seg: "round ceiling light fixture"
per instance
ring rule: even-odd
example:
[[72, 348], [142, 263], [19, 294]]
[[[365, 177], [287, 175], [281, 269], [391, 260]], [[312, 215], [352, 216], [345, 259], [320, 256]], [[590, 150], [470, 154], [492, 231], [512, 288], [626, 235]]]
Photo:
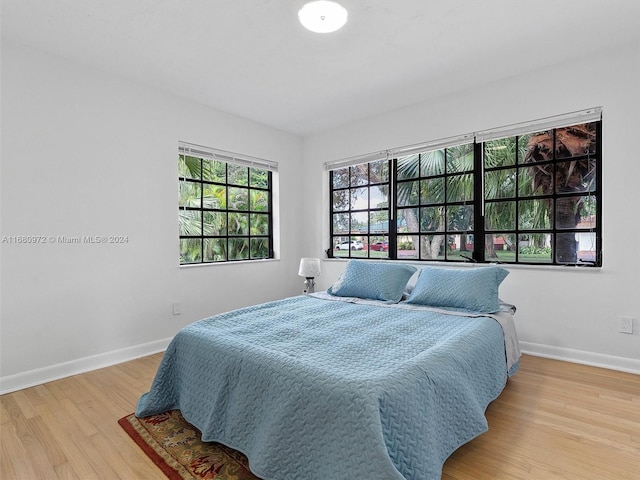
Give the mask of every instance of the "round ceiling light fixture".
[[329, 33], [337, 30], [344, 26], [347, 21], [348, 13], [346, 9], [336, 2], [323, 0], [308, 2], [298, 12], [299, 19], [303, 26], [311, 31], [318, 33]]

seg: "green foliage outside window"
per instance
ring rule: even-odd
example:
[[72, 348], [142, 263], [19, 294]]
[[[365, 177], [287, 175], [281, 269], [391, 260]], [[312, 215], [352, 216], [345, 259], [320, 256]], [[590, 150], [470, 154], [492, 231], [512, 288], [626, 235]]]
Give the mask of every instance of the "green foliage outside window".
[[[586, 123], [476, 143], [469, 143], [331, 171], [331, 241], [333, 256], [450, 261], [464, 261], [601, 266], [601, 195], [599, 184], [601, 165], [601, 127], [599, 121]], [[385, 202], [372, 202], [373, 192], [385, 192]], [[351, 242], [362, 242], [362, 248], [349, 249]], [[381, 242], [389, 247], [381, 251]]]
[[180, 241], [180, 264], [207, 263], [272, 258], [272, 242], [271, 173], [267, 170], [239, 165], [218, 160], [179, 154], [178, 159], [179, 185], [178, 218]]

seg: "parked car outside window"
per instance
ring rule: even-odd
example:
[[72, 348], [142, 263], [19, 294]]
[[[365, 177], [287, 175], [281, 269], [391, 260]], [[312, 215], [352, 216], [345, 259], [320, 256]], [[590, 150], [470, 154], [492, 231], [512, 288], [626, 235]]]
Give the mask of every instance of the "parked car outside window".
[[363, 245], [361, 241], [352, 241], [350, 242], [343, 242], [336, 245], [335, 248], [337, 250], [361, 250], [363, 249]]
[[388, 251], [388, 242], [378, 241], [370, 245], [370, 250], [378, 251], [382, 251], [384, 252]]

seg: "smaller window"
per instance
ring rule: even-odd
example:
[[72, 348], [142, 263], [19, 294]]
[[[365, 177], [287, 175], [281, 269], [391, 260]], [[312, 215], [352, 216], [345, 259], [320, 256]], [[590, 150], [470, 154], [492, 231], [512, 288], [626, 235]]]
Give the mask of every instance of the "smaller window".
[[179, 213], [180, 265], [273, 258], [272, 183], [272, 174], [267, 163], [264, 168], [236, 163], [234, 155], [198, 155], [191, 148], [180, 147], [178, 158], [179, 200], [178, 205]]

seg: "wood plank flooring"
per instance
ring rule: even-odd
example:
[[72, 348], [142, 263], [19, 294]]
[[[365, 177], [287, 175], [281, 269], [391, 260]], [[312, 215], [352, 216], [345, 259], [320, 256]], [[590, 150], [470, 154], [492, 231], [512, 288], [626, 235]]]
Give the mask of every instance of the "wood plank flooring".
[[[501, 396], [488, 407], [489, 431], [458, 449], [445, 463], [442, 480], [640, 480], [640, 376], [524, 355], [520, 370], [509, 382]], [[118, 419], [132, 412], [140, 395], [148, 390], [161, 358], [160, 354], [0, 396], [0, 476], [3, 480], [78, 479], [162, 480], [166, 478], [130, 439], [117, 423]]]

